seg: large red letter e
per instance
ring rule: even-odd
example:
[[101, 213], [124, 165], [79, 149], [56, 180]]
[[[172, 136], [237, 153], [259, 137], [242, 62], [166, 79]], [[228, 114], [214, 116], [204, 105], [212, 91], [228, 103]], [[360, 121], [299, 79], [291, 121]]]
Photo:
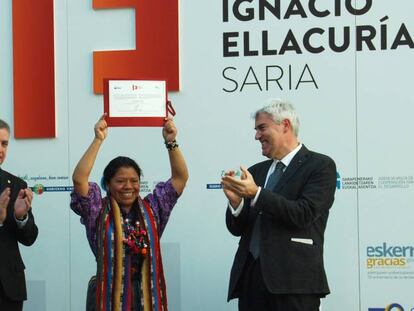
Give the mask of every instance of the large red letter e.
[[136, 20], [135, 31], [136, 29], [136, 50], [126, 51], [94, 51], [93, 55], [94, 87], [94, 92], [98, 94], [103, 92], [103, 78], [126, 78], [163, 79], [167, 80], [169, 91], [179, 90], [178, 20], [178, 0], [93, 0], [93, 9], [114, 8], [131, 7], [135, 8]]

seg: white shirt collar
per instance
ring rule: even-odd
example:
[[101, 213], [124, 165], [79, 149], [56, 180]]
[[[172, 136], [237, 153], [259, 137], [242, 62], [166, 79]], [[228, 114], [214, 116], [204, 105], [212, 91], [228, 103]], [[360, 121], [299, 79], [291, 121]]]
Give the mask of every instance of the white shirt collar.
[[294, 157], [298, 152], [301, 149], [302, 145], [300, 142], [297, 147], [293, 149], [293, 150], [280, 160], [276, 160], [275, 158], [269, 169], [266, 178], [266, 184], [270, 175], [272, 174], [276, 167], [276, 165], [279, 161], [283, 163], [285, 166], [285, 167], [283, 171], [285, 171], [288, 166]]
[[[298, 152], [301, 148], [302, 147], [302, 143], [299, 143], [297, 147], [293, 149], [293, 150], [280, 160], [285, 166], [285, 167], [289, 167], [288, 166], [294, 157]], [[274, 165], [276, 165], [279, 160], [274, 159]]]

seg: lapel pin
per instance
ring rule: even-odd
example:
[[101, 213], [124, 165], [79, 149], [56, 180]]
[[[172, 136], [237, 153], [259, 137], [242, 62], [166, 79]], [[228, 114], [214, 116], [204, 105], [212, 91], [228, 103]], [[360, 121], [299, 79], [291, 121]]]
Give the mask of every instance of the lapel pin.
[[10, 184], [12, 182], [9, 180], [7, 180], [8, 184]]

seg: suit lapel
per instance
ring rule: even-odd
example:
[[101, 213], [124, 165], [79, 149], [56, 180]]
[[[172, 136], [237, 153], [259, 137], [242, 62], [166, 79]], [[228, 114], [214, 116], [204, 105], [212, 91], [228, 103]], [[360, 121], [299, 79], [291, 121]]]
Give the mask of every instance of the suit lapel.
[[308, 149], [303, 145], [302, 146], [302, 147], [297, 153], [291, 161], [290, 163], [281, 177], [281, 178], [275, 188], [275, 192], [280, 192], [280, 191], [288, 182], [294, 175], [296, 172], [301, 166], [304, 163], [308, 160], [310, 153]]
[[7, 177], [3, 170], [0, 167], [0, 191], [1, 191], [0, 193], [8, 186]]

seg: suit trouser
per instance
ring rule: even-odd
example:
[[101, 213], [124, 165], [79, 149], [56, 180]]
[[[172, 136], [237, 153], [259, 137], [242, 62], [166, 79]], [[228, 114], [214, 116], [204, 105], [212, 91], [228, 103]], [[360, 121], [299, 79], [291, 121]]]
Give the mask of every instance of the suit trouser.
[[23, 308], [23, 301], [13, 301], [11, 300], [7, 297], [1, 284], [0, 285], [0, 310], [3, 311], [21, 311]]
[[272, 294], [267, 288], [264, 282], [260, 266], [260, 258], [254, 260], [250, 253], [244, 271], [244, 276], [240, 284], [239, 310], [242, 311], [318, 311], [320, 304], [320, 296], [311, 294]]

